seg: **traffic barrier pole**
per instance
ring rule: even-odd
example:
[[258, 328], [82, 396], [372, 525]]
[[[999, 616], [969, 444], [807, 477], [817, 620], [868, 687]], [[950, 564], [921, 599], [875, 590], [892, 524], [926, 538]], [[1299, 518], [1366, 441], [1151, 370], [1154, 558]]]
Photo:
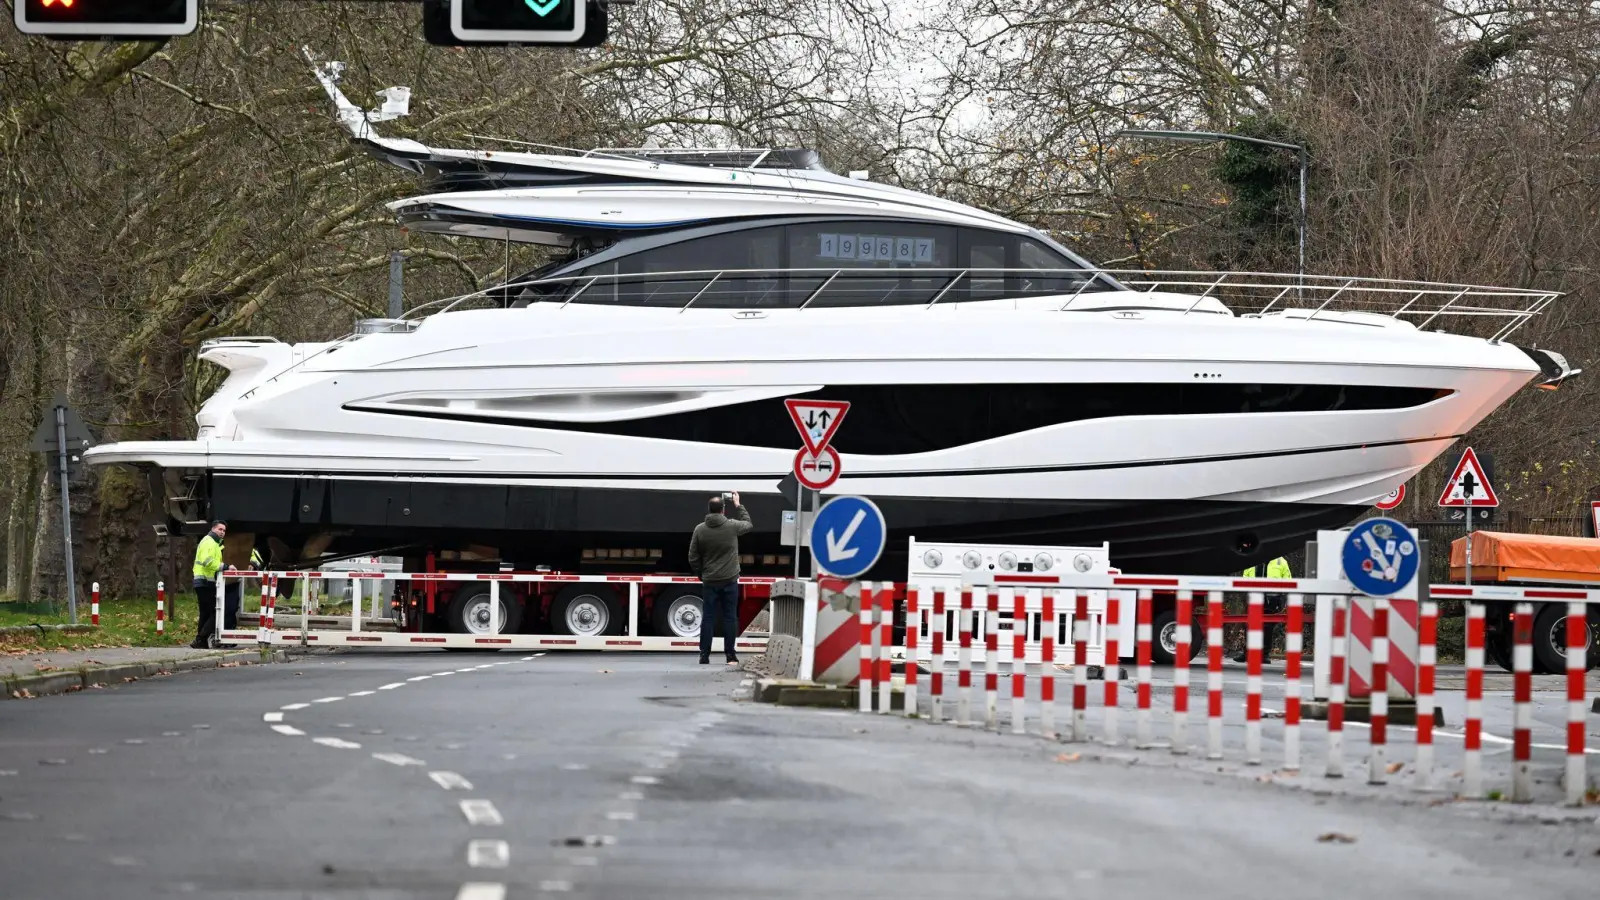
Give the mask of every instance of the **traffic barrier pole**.
[[1586, 780], [1585, 745], [1586, 711], [1584, 704], [1586, 691], [1585, 674], [1589, 644], [1586, 624], [1587, 606], [1580, 602], [1569, 602], [1567, 608], [1566, 635], [1567, 694], [1568, 704], [1567, 727], [1566, 804], [1573, 806], [1582, 806], [1585, 799]]
[[269, 641], [267, 622], [267, 613], [269, 602], [270, 577], [263, 574], [260, 580], [260, 597], [258, 605], [258, 643], [265, 644]]
[[1373, 602], [1371, 647], [1371, 666], [1372, 672], [1370, 705], [1369, 784], [1383, 784], [1387, 782], [1386, 750], [1388, 691], [1387, 676], [1389, 643], [1388, 635], [1389, 602], [1387, 597], [1374, 597]]
[[1140, 589], [1137, 594], [1135, 620], [1136, 624], [1136, 740], [1138, 748], [1147, 748], [1152, 745], [1151, 726], [1151, 707], [1152, 693], [1151, 682], [1153, 657], [1152, 634], [1153, 598], [1150, 589]]
[[94, 627], [99, 625], [99, 606], [100, 590], [98, 582], [93, 582], [91, 590], [91, 623]]
[[1042, 591], [1041, 638], [1041, 726], [1044, 737], [1052, 739], [1056, 737], [1054, 712], [1055, 690], [1054, 668], [1056, 636], [1058, 627], [1055, 610], [1056, 590]]
[[1172, 752], [1177, 755], [1187, 754], [1189, 684], [1190, 680], [1190, 649], [1192, 634], [1192, 591], [1183, 590], [1176, 593], [1176, 608], [1174, 678], [1174, 704], [1172, 740]]
[[920, 595], [923, 588], [913, 588], [907, 585], [906, 615], [903, 711], [907, 717], [916, 717], [919, 713], [917, 700], [918, 674], [918, 633], [921, 627]]
[[1532, 624], [1533, 608], [1531, 603], [1516, 603], [1514, 611], [1513, 638], [1513, 667], [1514, 691], [1512, 801], [1527, 802], [1531, 800], [1531, 736], [1532, 714], [1531, 691], [1532, 659]]
[[935, 589], [933, 596], [931, 647], [930, 659], [932, 670], [930, 677], [931, 710], [930, 715], [931, 722], [938, 723], [943, 721], [944, 672], [946, 659], [945, 640], [946, 618], [946, 605], [948, 589]]
[[1327, 778], [1343, 778], [1343, 762], [1342, 747], [1346, 692], [1345, 681], [1347, 596], [1337, 595], [1331, 598], [1333, 605], [1331, 633], [1328, 718], [1328, 756], [1325, 774]]
[[1304, 595], [1300, 594], [1289, 594], [1288, 599], [1285, 634], [1285, 683], [1284, 732], [1285, 770], [1297, 772], [1300, 768], [1300, 725], [1302, 698], [1303, 608]]
[[1261, 762], [1261, 714], [1264, 596], [1263, 592], [1250, 592], [1247, 596], [1247, 630], [1246, 639], [1247, 661], [1246, 698], [1246, 764], [1258, 766]]
[[1433, 720], [1435, 681], [1438, 603], [1427, 599], [1420, 601], [1418, 626], [1419, 642], [1416, 700], [1417, 706], [1417, 735], [1415, 787], [1421, 791], [1430, 787], [1433, 764]]
[[165, 595], [164, 582], [158, 582], [156, 606], [156, 627], [155, 629], [157, 634], [164, 634], [165, 630]]
[[1013, 734], [1025, 734], [1026, 662], [1026, 644], [1029, 622], [1027, 611], [1027, 590], [1018, 589], [1013, 592], [1012, 618], [1011, 667], [1012, 730]]
[[998, 627], [999, 593], [997, 589], [991, 588], [985, 591], [984, 644], [986, 653], [984, 683], [984, 694], [985, 708], [984, 725], [986, 729], [997, 729], [998, 661]]
[[878, 700], [879, 705], [878, 712], [885, 715], [890, 714], [892, 702], [892, 669], [893, 623], [895, 604], [894, 589], [892, 583], [879, 584], [878, 606], [881, 625], [877, 674], [879, 695]]
[[1466, 604], [1467, 617], [1465, 658], [1466, 662], [1463, 776], [1463, 796], [1475, 798], [1482, 796], [1481, 751], [1483, 676], [1485, 648], [1485, 604], [1468, 600]]
[[1119, 743], [1118, 712], [1119, 697], [1118, 693], [1120, 666], [1120, 649], [1117, 635], [1120, 629], [1121, 591], [1107, 591], [1107, 604], [1103, 667], [1104, 693], [1104, 741], [1108, 746]]
[[972, 643], [974, 626], [973, 599], [971, 590], [962, 590], [961, 595], [961, 607], [958, 619], [959, 646], [958, 669], [957, 725], [965, 727], [971, 723], [972, 666]]
[[1222, 759], [1223, 676], [1222, 672], [1223, 650], [1223, 600], [1221, 591], [1209, 591], [1207, 597], [1208, 704], [1208, 759]]
[[860, 586], [859, 638], [860, 642], [860, 669], [858, 691], [858, 709], [862, 712], [871, 712], [873, 704], [873, 685], [874, 671], [873, 648], [873, 610], [874, 596], [869, 582], [862, 582]]
[[1088, 594], [1077, 590], [1074, 615], [1072, 619], [1073, 651], [1072, 736], [1073, 741], [1084, 741], [1088, 740], [1086, 717], [1088, 675], [1087, 671], [1088, 611]]
[[276, 575], [271, 576], [272, 586], [267, 613], [267, 625], [269, 632], [275, 631], [275, 622], [276, 602], [278, 595], [280, 584]]

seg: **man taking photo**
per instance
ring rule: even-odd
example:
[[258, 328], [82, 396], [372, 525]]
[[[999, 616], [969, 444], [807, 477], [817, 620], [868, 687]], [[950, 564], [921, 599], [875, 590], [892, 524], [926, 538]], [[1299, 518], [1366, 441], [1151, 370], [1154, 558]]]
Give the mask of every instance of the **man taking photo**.
[[728, 666], [737, 665], [736, 642], [738, 630], [738, 580], [740, 573], [738, 539], [753, 528], [749, 513], [740, 505], [738, 492], [731, 492], [726, 505], [722, 496], [711, 496], [704, 521], [695, 527], [688, 552], [689, 566], [702, 582], [703, 613], [699, 641], [699, 663], [708, 665], [716, 624], [722, 625], [724, 655]]

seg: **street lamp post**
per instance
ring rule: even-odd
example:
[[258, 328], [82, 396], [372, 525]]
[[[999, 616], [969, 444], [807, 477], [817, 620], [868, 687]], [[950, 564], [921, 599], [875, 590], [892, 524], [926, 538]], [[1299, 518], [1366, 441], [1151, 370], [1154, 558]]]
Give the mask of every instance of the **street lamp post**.
[[1255, 138], [1225, 133], [1197, 131], [1125, 129], [1116, 133], [1115, 137], [1131, 137], [1194, 143], [1210, 143], [1220, 141], [1232, 141], [1295, 151], [1298, 157], [1299, 169], [1299, 202], [1297, 224], [1299, 275], [1303, 276], [1305, 271], [1306, 232], [1307, 224], [1307, 171], [1308, 157], [1306, 148], [1302, 145]]

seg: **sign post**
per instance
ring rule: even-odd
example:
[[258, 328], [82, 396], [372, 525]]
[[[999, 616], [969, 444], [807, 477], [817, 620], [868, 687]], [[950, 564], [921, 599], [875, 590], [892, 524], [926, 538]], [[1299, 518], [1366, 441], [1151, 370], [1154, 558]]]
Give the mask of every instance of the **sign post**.
[[72, 545], [69, 482], [71, 468], [76, 465], [82, 452], [92, 446], [92, 439], [86, 427], [76, 413], [67, 404], [64, 393], [58, 393], [38, 426], [30, 449], [53, 455], [60, 489], [61, 515], [70, 622], [77, 625], [76, 588], [76, 576]]
[[1444, 489], [1438, 502], [1439, 507], [1450, 508], [1466, 507], [1465, 583], [1469, 587], [1472, 582], [1472, 549], [1473, 507], [1499, 507], [1498, 498], [1473, 448], [1469, 446], [1464, 451]]
[[[796, 481], [794, 577], [800, 578], [800, 558], [804, 543], [800, 536], [806, 534], [804, 522], [804, 496], [806, 490], [820, 491], [834, 484], [842, 473], [842, 462], [837, 452], [829, 445], [850, 408], [850, 402], [790, 398], [785, 400], [786, 408], [804, 444], [793, 459], [792, 474]], [[816, 546], [813, 542], [812, 551], [815, 560]]]

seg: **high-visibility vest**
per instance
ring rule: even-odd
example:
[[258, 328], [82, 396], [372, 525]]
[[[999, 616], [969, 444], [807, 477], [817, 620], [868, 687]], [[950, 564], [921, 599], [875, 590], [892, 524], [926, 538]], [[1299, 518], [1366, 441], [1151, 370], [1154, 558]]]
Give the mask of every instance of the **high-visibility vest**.
[[194, 578], [198, 580], [214, 581], [223, 566], [222, 545], [212, 534], [208, 533], [198, 543], [192, 571]]
[[[1285, 558], [1279, 557], [1270, 561], [1265, 568], [1266, 572], [1265, 578], [1282, 579], [1288, 579], [1293, 577], [1289, 564]], [[1250, 578], [1257, 577], [1255, 566], [1245, 569], [1242, 577]]]
[[252, 549], [250, 561], [252, 568], [260, 569], [263, 561], [260, 552], [256, 549]]

